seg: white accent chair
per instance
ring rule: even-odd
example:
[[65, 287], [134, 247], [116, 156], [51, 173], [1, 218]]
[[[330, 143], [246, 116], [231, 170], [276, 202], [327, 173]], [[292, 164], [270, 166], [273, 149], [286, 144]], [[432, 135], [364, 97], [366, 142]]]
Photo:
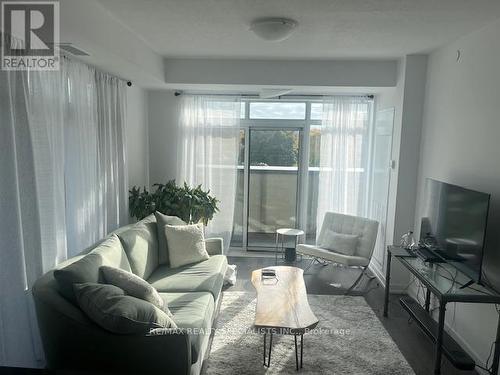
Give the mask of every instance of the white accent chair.
[[331, 212], [326, 212], [317, 243], [323, 244], [327, 230], [343, 234], [358, 235], [359, 237], [356, 249], [353, 255], [346, 255], [314, 245], [302, 244], [297, 245], [297, 252], [307, 256], [312, 257], [311, 263], [306, 268], [304, 272], [312, 266], [319, 259], [338, 264], [342, 264], [349, 267], [359, 267], [363, 270], [359, 276], [346, 292], [346, 294], [350, 293], [357, 285], [365, 274], [371, 259], [374, 249], [378, 232], [379, 222], [365, 218]]

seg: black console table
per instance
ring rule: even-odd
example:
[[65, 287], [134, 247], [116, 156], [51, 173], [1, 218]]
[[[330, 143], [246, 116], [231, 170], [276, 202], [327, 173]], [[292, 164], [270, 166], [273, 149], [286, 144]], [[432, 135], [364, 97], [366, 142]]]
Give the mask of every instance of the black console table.
[[[422, 329], [435, 343], [435, 355], [434, 374], [440, 374], [442, 354], [444, 354], [456, 368], [463, 370], [472, 370], [475, 366], [475, 362], [444, 329], [446, 305], [453, 302], [470, 303], [500, 304], [500, 295], [490, 289], [478, 284], [467, 285], [469, 278], [450, 264], [446, 263], [427, 263], [413, 255], [403, 248], [396, 246], [389, 246], [387, 253], [387, 262], [384, 309], [383, 316], [388, 317], [389, 296], [390, 292], [391, 264], [392, 257], [394, 257], [420, 281], [426, 289], [424, 306], [407, 295], [400, 299], [400, 304], [418, 324]], [[498, 374], [500, 355], [500, 317], [497, 328], [491, 373]], [[437, 297], [439, 304], [439, 313], [437, 322], [430, 316], [430, 302], [431, 294]]]

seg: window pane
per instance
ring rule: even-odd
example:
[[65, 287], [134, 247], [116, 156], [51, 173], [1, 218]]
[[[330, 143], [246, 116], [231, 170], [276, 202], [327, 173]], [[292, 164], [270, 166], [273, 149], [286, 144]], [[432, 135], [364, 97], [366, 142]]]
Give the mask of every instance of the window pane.
[[243, 247], [243, 236], [244, 194], [244, 171], [245, 139], [245, 130], [240, 130], [240, 138], [239, 153], [237, 171], [236, 197], [235, 201], [234, 214], [233, 229], [231, 241], [231, 246], [236, 247]]
[[312, 120], [322, 120], [323, 103], [311, 103], [311, 115], [310, 115]]
[[299, 131], [275, 130], [268, 130], [264, 131], [252, 131], [250, 139], [250, 165], [265, 167], [269, 166], [294, 167], [298, 166], [299, 150]]
[[319, 167], [320, 157], [321, 133], [321, 126], [316, 126], [312, 125], [310, 128], [309, 143], [309, 167]]
[[306, 237], [306, 243], [314, 244], [316, 240], [317, 230], [317, 214], [319, 178], [320, 155], [321, 137], [321, 126], [316, 126], [312, 125], [310, 128], [309, 139], [309, 156], [308, 187], [307, 206]]
[[278, 119], [301, 120], [305, 119], [306, 104], [302, 102], [252, 102], [250, 105], [250, 119]]
[[[298, 165], [300, 130], [254, 130], [250, 129], [250, 160], [251, 164], [249, 176], [248, 209], [248, 246], [273, 248], [275, 244], [275, 230], [280, 227], [296, 228], [298, 169]], [[286, 241], [285, 246], [294, 246]], [[293, 237], [286, 239], [292, 241]]]

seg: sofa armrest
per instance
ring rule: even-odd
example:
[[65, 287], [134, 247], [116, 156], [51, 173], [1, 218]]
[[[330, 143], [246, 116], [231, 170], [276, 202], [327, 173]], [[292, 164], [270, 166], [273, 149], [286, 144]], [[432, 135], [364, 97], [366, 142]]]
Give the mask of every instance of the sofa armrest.
[[45, 288], [38, 290], [34, 290], [35, 303], [40, 331], [47, 362], [47, 367], [52, 370], [79, 370], [102, 373], [110, 372], [144, 374], [163, 374], [167, 373], [186, 375], [190, 375], [192, 363], [191, 350], [191, 338], [189, 334], [176, 329], [155, 330], [148, 335], [118, 335], [104, 330], [93, 323], [76, 307], [64, 299], [53, 288]]
[[223, 253], [223, 239], [221, 238], [206, 238], [205, 241], [206, 249], [209, 255], [222, 255]]

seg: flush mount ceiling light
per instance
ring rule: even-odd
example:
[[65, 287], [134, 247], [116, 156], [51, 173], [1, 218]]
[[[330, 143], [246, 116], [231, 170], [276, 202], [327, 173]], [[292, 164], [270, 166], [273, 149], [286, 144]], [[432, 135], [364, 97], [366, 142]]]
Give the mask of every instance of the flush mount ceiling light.
[[254, 32], [257, 36], [264, 40], [269, 41], [282, 41], [288, 38], [292, 33], [298, 24], [298, 22], [292, 19], [282, 18], [262, 18], [254, 20], [251, 24], [250, 30]]

